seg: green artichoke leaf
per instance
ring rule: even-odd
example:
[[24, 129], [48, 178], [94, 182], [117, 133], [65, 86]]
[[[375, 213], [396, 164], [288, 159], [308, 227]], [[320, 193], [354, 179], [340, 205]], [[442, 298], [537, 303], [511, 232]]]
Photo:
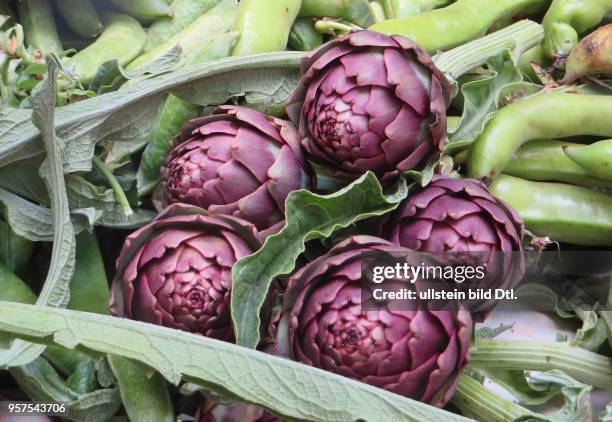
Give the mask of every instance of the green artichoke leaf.
[[320, 195], [304, 190], [295, 191], [289, 194], [285, 203], [286, 224], [280, 232], [267, 238], [262, 248], [253, 254], [238, 261], [232, 269], [232, 284], [231, 311], [237, 344], [252, 348], [256, 347], [259, 341], [260, 310], [264, 303], [271, 283], [277, 276], [289, 274], [294, 270], [297, 258], [304, 252], [306, 241], [330, 236], [334, 231], [347, 227], [356, 222], [370, 217], [379, 216], [395, 209], [408, 193], [407, 185], [404, 179], [399, 182], [396, 191], [386, 196], [374, 173], [368, 172], [348, 186], [334, 193], [327, 195]]
[[[94, 148], [97, 143], [105, 139], [116, 141], [134, 141], [149, 135], [157, 119], [160, 105], [165, 95], [170, 92], [188, 101], [204, 106], [219, 105], [231, 99], [244, 98], [247, 103], [256, 104], [259, 109], [279, 109], [286, 101], [299, 79], [299, 65], [303, 52], [279, 52], [252, 56], [234, 57], [196, 65], [161, 74], [147, 79], [135, 81], [124, 88], [68, 105], [57, 110], [55, 124], [58, 137], [64, 139], [64, 172], [90, 171]], [[30, 158], [43, 152], [41, 145], [36, 141], [41, 132], [31, 123], [32, 112], [27, 110], [8, 108], [0, 111], [0, 166], [4, 166], [22, 159]]]
[[485, 375], [493, 381], [506, 389], [519, 399], [522, 404], [536, 406], [545, 404], [558, 397], [562, 397], [564, 404], [557, 412], [549, 416], [551, 421], [566, 422], [591, 419], [590, 395], [592, 386], [581, 383], [559, 370], [550, 370], [552, 371], [529, 373], [528, 378], [523, 371], [484, 371]]
[[414, 422], [443, 421], [472, 421], [463, 417], [386, 391], [360, 382], [283, 358], [178, 330], [126, 319], [49, 307], [0, 302], [0, 330], [34, 341], [53, 342], [68, 348], [81, 347], [138, 361], [157, 370], [170, 382], [177, 384], [183, 379], [203, 386], [208, 390], [230, 400], [238, 400], [262, 406], [274, 414], [292, 420], [336, 422], [368, 421], [375, 422], [388, 420]]
[[490, 58], [486, 63], [487, 73], [485, 77], [472, 80], [467, 76], [468, 82], [464, 83], [460, 88], [463, 99], [463, 115], [457, 128], [449, 134], [449, 140], [446, 145], [446, 150], [456, 147], [461, 148], [465, 147], [475, 140], [483, 130], [485, 125], [495, 111], [500, 107], [499, 100], [500, 93], [507, 85], [522, 81], [522, 76], [517, 64], [513, 60], [509, 50], [503, 52]]
[[68, 196], [70, 204], [73, 209], [88, 208], [95, 208], [100, 215], [96, 222], [96, 225], [114, 228], [123, 229], [137, 228], [151, 221], [155, 214], [153, 211], [142, 208], [135, 208], [133, 214], [126, 217], [120, 205], [116, 200], [113, 190], [109, 188], [98, 186], [78, 175], [71, 174], [66, 176], [66, 181]]
[[[71, 220], [63, 168], [63, 159], [60, 142], [57, 142], [54, 122], [55, 118], [56, 78], [58, 66], [54, 57], [49, 56], [47, 62], [49, 70], [47, 78], [33, 96], [33, 112], [32, 116], [33, 124], [39, 129], [46, 154], [46, 158], [40, 168], [39, 173], [44, 180], [50, 195], [53, 235], [53, 250], [49, 269], [42, 289], [35, 304], [43, 306], [67, 307], [69, 299], [69, 284], [73, 274], [75, 263], [75, 230]], [[15, 341], [9, 349], [0, 351], [0, 367], [10, 367], [26, 364], [37, 358], [44, 350], [44, 346], [22, 341]]]
[[[16, 234], [31, 241], [53, 241], [54, 232], [51, 209], [40, 206], [4, 189], [0, 188], [0, 212]], [[76, 234], [84, 230], [91, 230], [99, 215], [94, 208], [71, 209], [71, 218]]]

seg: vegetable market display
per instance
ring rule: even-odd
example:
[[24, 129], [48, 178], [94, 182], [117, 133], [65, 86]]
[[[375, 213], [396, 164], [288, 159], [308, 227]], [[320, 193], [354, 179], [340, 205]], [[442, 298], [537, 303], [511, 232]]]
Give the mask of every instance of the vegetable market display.
[[[612, 1], [603, 0], [0, 0], [0, 402], [64, 403], [62, 414], [40, 415], [41, 420], [105, 421], [109, 420], [230, 422], [323, 421], [612, 421], [612, 41]], [[531, 291], [540, 307], [507, 313], [496, 300], [480, 298], [438, 309], [430, 301], [415, 308], [396, 308], [391, 301], [371, 310], [363, 285], [366, 257], [401, 253], [413, 267], [424, 253], [484, 261], [483, 284], [511, 291], [550, 255], [586, 254], [582, 265], [608, 288], [585, 289], [569, 299], [543, 285]], [[572, 300], [587, 293], [596, 303], [589, 309]], [[412, 281], [418, 290], [430, 284], [425, 275]], [[569, 275], [556, 283], [566, 287], [578, 279]]]

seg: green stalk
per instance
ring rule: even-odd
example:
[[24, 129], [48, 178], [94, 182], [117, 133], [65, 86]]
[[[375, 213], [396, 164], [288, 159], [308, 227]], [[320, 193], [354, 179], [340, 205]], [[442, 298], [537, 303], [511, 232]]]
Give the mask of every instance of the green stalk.
[[354, 30], [359, 28], [351, 25], [340, 22], [327, 19], [324, 19], [316, 21], [315, 26], [315, 30], [323, 34], [346, 34]]
[[464, 416], [483, 421], [499, 422], [511, 421], [527, 415], [535, 415], [531, 411], [517, 404], [504, 399], [491, 391], [470, 376], [464, 373], [462, 374], [456, 391], [451, 401], [455, 406], [459, 408]]
[[370, 8], [375, 21], [376, 22], [380, 22], [385, 20], [386, 18], [386, 14], [384, 8], [384, 6], [378, 1], [371, 1], [370, 4]]
[[94, 155], [92, 161], [95, 167], [102, 173], [109, 183], [114, 192], [117, 202], [121, 205], [124, 215], [127, 217], [131, 216], [133, 212], [124, 191], [115, 177], [105, 164], [96, 156]]
[[392, 2], [392, 0], [381, 0], [382, 6], [384, 10], [387, 19], [393, 19], [397, 18]]
[[581, 382], [607, 390], [612, 391], [612, 359], [602, 355], [577, 347], [571, 346], [567, 342], [557, 343], [547, 343], [527, 341], [478, 340], [475, 346], [470, 351], [471, 358], [470, 365], [475, 368], [498, 370], [529, 370], [540, 371], [559, 370]]
[[510, 50], [512, 55], [517, 60], [523, 52], [540, 43], [544, 36], [544, 31], [542, 26], [532, 21], [522, 20], [510, 26], [481, 38], [435, 56], [434, 61], [437, 67], [444, 72], [449, 79], [455, 80], [465, 73], [483, 64], [489, 58], [499, 54], [505, 50]]

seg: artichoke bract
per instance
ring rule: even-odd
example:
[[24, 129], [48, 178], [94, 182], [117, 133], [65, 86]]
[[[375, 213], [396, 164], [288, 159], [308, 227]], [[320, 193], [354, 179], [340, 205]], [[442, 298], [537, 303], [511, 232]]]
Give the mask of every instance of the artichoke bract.
[[291, 191], [311, 187], [311, 170], [303, 155], [297, 132], [288, 122], [268, 116], [248, 108], [233, 106], [219, 106], [212, 115], [191, 120], [184, 125], [161, 171], [164, 205], [175, 203], [185, 203], [195, 205], [216, 213], [232, 215], [253, 223], [260, 231], [284, 220], [285, 199]]
[[470, 314], [464, 310], [431, 311], [425, 308], [411, 311], [393, 310], [387, 303], [377, 310], [362, 311], [361, 254], [369, 252], [397, 252], [398, 247], [382, 239], [369, 236], [354, 236], [338, 244], [325, 255], [306, 265], [290, 279], [286, 296], [286, 312], [280, 325], [286, 330], [279, 329], [279, 352], [304, 363], [370, 384], [404, 396], [442, 407], [451, 397], [456, 387], [460, 373], [467, 363], [472, 325]]
[[287, 113], [299, 130], [301, 139], [312, 160], [328, 168], [331, 173], [339, 177], [354, 178], [369, 170], [374, 171], [384, 181], [402, 172], [418, 168], [435, 151], [440, 149], [446, 134], [446, 111], [451, 95], [451, 86], [442, 72], [436, 67], [427, 53], [414, 42], [401, 36], [390, 36], [370, 31], [357, 31], [333, 40], [306, 56], [302, 63], [303, 75], [287, 106]]
[[230, 313], [230, 298], [232, 282], [231, 271], [233, 264], [242, 257], [250, 254], [261, 245], [256, 230], [252, 224], [234, 217], [210, 214], [200, 208], [176, 203], [160, 213], [155, 220], [128, 236], [117, 262], [117, 274], [113, 282], [111, 293], [110, 308], [113, 315], [147, 322], [227, 341], [233, 341], [234, 337]]
[[484, 183], [475, 179], [452, 179], [439, 176], [435, 176], [431, 184], [406, 199], [395, 212], [387, 227], [388, 237], [392, 243], [417, 251], [432, 252], [461, 252], [522, 251], [522, 240], [524, 233], [524, 227], [522, 219], [510, 205], [490, 194]]
[[[436, 175], [432, 182], [426, 187], [408, 197], [385, 224], [383, 230], [386, 238], [395, 244], [416, 251], [434, 253], [456, 253], [457, 259], [468, 259], [470, 252], [475, 261], [486, 265], [486, 277], [479, 285], [498, 288], [508, 288], [516, 284], [524, 275], [525, 265], [522, 242], [524, 234], [524, 225], [522, 219], [510, 205], [492, 195], [483, 183], [475, 179], [451, 179]], [[491, 306], [492, 302], [485, 302], [481, 305]], [[474, 311], [479, 309], [469, 307]]]

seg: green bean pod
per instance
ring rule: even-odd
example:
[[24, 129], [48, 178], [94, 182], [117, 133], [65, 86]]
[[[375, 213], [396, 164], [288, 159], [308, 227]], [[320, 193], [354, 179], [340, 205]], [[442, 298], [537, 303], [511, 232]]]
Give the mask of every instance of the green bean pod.
[[[0, 301], [4, 301], [20, 303], [33, 304], [36, 302], [36, 296], [32, 291], [29, 286], [13, 273], [0, 261]], [[0, 348], [7, 348], [13, 338], [5, 333], [0, 333]]]
[[311, 51], [323, 44], [323, 35], [314, 29], [314, 20], [311, 18], [298, 18], [294, 23], [289, 34], [288, 45], [293, 49], [299, 51]]
[[564, 79], [560, 82], [563, 84], [568, 84], [583, 76], [595, 74], [600, 74], [612, 76], [612, 23], [601, 27], [583, 39], [571, 52], [567, 58], [565, 65], [566, 73]]
[[158, 182], [160, 174], [160, 169], [167, 155], [171, 148], [173, 138], [179, 131], [184, 122], [190, 119], [197, 117], [201, 109], [199, 106], [190, 103], [170, 94], [162, 107], [158, 124], [149, 137], [149, 141], [143, 153], [137, 174], [137, 180], [139, 195], [143, 196], [152, 192]]
[[551, 240], [579, 245], [594, 246], [612, 246], [612, 196], [581, 187], [558, 183], [534, 182], [501, 174], [490, 186], [491, 193], [509, 203], [519, 214], [523, 219], [527, 229], [539, 236], [548, 236]]
[[[21, 303], [34, 304], [36, 301], [36, 296], [32, 291], [29, 286], [14, 274], [8, 270], [4, 263], [0, 262], [0, 301], [5, 301]], [[0, 332], [0, 347], [6, 347], [11, 340], [11, 336]]]
[[68, 308], [73, 310], [103, 314], [108, 314], [109, 291], [108, 282], [99, 245], [95, 233], [91, 233], [84, 231], [76, 236], [76, 253], [75, 257], [76, 263], [73, 277], [70, 284], [70, 299]]
[[4, 264], [9, 271], [15, 274], [20, 275], [26, 270], [33, 251], [33, 243], [30, 241], [16, 234], [8, 223], [0, 219], [0, 263]]
[[101, 32], [103, 27], [97, 12], [90, 0], [56, 0], [55, 3], [60, 13], [70, 28], [78, 35], [85, 38], [95, 37]]
[[299, 13], [300, 17], [324, 18], [326, 17], [343, 19], [350, 22], [365, 28], [375, 23], [375, 18], [370, 7], [368, 0], [303, 0]]
[[447, 50], [483, 35], [495, 22], [522, 12], [526, 13], [545, 8], [550, 0], [460, 0], [444, 8], [432, 10], [422, 14], [399, 19], [391, 19], [374, 24], [368, 29], [392, 35], [396, 34], [405, 36], [413, 40], [430, 53], [440, 50]]
[[583, 146], [579, 148], [564, 148], [565, 154], [576, 164], [589, 173], [602, 179], [612, 181], [612, 139], [597, 142], [587, 146]]
[[174, 12], [171, 6], [164, 0], [111, 0], [114, 5], [126, 14], [145, 21], [150, 21], [162, 17], [174, 17]]
[[[171, 148], [172, 139], [178, 132], [185, 121], [197, 117], [201, 110], [201, 107], [170, 94], [163, 104], [156, 126], [149, 137], [149, 141], [143, 153], [137, 173], [137, 184], [139, 195], [143, 196], [148, 194], [154, 189], [158, 182], [162, 164]], [[230, 56], [239, 36], [237, 32], [230, 32], [213, 38], [207, 43], [208, 47], [202, 50], [190, 60], [192, 64], [215, 60]]]
[[182, 48], [182, 54], [185, 62], [193, 62], [194, 58], [201, 54], [202, 50], [208, 50], [213, 37], [228, 32], [234, 24], [237, 14], [237, 4], [235, 0], [224, 0], [215, 7], [199, 17], [193, 22], [181, 31], [173, 36], [165, 42], [148, 52], [140, 56], [127, 66], [127, 70], [137, 70], [153, 62], [158, 59], [178, 45]]
[[[83, 232], [76, 236], [76, 244], [75, 267], [73, 277], [70, 283], [70, 298], [67, 308], [73, 310], [105, 314], [109, 314], [108, 305], [110, 295], [108, 282], [100, 250], [95, 233]], [[57, 346], [48, 346], [45, 352], [45, 356], [59, 371], [68, 376], [76, 372], [81, 365], [90, 360], [89, 356], [74, 350], [70, 350]]]
[[0, 261], [0, 300], [5, 301], [21, 303], [34, 304], [37, 298], [28, 285], [13, 273]]
[[529, 140], [562, 138], [577, 135], [612, 136], [612, 96], [557, 93], [546, 93], [519, 100], [499, 110], [487, 124], [483, 132], [471, 146], [468, 161], [468, 172], [470, 177], [491, 179], [502, 172], [520, 146]]
[[612, 0], [553, 0], [552, 4], [548, 10], [542, 22], [545, 30], [545, 38], [543, 44], [545, 54], [550, 58], [565, 57], [578, 43], [579, 39], [579, 35], [594, 27], [605, 17], [608, 12], [612, 10]]
[[385, 12], [389, 18], [404, 18], [416, 15], [449, 5], [454, 0], [386, 0], [382, 2], [385, 7]]
[[22, 0], [18, 2], [18, 9], [19, 19], [24, 29], [26, 41], [28, 45], [38, 50], [44, 55], [52, 53], [59, 55], [63, 50], [57, 29], [50, 0]]
[[569, 159], [564, 150], [573, 151], [585, 145], [555, 140], [534, 140], [526, 143], [518, 150], [502, 173], [533, 181], [554, 181], [589, 187], [612, 188], [612, 182], [596, 177]]
[[85, 84], [92, 82], [100, 66], [104, 63], [111, 60], [117, 60], [120, 65], [124, 66], [133, 60], [142, 50], [146, 37], [145, 31], [137, 20], [127, 15], [111, 13], [105, 17], [105, 29], [95, 42], [68, 59], [67, 66], [72, 69], [79, 81]]
[[166, 41], [186, 27], [194, 21], [200, 16], [216, 6], [222, 0], [176, 0], [170, 4], [174, 12], [174, 18], [162, 17], [157, 19], [152, 23], [147, 32], [147, 39], [143, 51], [148, 52]]
[[66, 386], [71, 390], [80, 395], [90, 393], [96, 390], [97, 385], [96, 380], [96, 375], [95, 364], [91, 359], [86, 361], [82, 362], [76, 367], [74, 372], [66, 379]]
[[241, 33], [240, 38], [233, 52], [234, 56], [253, 54], [285, 50], [288, 41], [289, 33], [300, 9], [301, 0], [241, 0], [237, 19], [233, 30]]
[[240, 37], [239, 33], [235, 31], [231, 31], [226, 33], [222, 33], [210, 39], [210, 42], [204, 47], [191, 56], [189, 61], [186, 62], [187, 65], [197, 64], [229, 57], [237, 44]]

